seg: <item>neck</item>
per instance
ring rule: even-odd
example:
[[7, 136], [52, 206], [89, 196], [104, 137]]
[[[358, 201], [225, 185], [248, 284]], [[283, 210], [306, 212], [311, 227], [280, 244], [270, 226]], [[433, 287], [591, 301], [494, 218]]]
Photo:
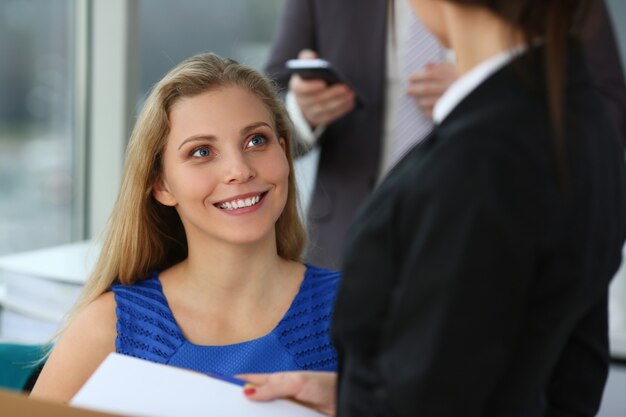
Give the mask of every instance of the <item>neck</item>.
[[[244, 245], [221, 242], [200, 242], [196, 240], [189, 241], [189, 249], [188, 258], [179, 265], [184, 277], [184, 281], [206, 294], [222, 293], [225, 297], [229, 293], [234, 294], [268, 287], [280, 273], [286, 262], [278, 256], [274, 236], [269, 239], [248, 245]], [[208, 288], [212, 291], [203, 291]]]
[[523, 44], [523, 36], [522, 32], [485, 8], [481, 7], [460, 5], [446, 2], [443, 7], [447, 30], [447, 36], [450, 47], [455, 51], [458, 72], [463, 75], [482, 62], [496, 55]]
[[302, 264], [285, 260], [278, 257], [274, 237], [265, 243], [260, 242], [248, 245], [232, 244], [223, 242], [190, 240], [188, 259], [164, 271], [160, 277], [170, 307], [187, 338], [195, 343], [213, 345], [230, 344], [259, 337], [270, 331], [282, 317], [297, 293], [305, 268]]

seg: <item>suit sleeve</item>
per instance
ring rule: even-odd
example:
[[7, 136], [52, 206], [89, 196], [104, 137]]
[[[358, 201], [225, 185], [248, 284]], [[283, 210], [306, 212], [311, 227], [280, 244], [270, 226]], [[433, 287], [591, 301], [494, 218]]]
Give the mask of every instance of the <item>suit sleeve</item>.
[[607, 298], [605, 295], [577, 325], [564, 351], [551, 379], [548, 392], [546, 417], [595, 416], [599, 408], [609, 368]]
[[591, 17], [582, 34], [583, 44], [596, 85], [601, 94], [611, 118], [620, 135], [622, 142], [626, 147], [626, 85], [624, 79], [624, 74], [610, 16], [604, 1], [598, 1], [593, 6]]
[[307, 48], [316, 50], [315, 37], [315, 18], [313, 0], [287, 0], [283, 9], [279, 24], [277, 33], [274, 39], [268, 60], [264, 68], [265, 73], [276, 81], [282, 89], [286, 89], [288, 85], [289, 75], [285, 67], [286, 60], [297, 58], [298, 53], [303, 49]]
[[[287, 0], [282, 12], [277, 33], [274, 39], [268, 60], [265, 65], [264, 72], [277, 83], [281, 97], [286, 101], [290, 75], [286, 69], [285, 64], [287, 60], [297, 58], [299, 52], [305, 48], [316, 50], [315, 18], [313, 0]], [[305, 154], [311, 150], [320, 133], [312, 131], [299, 110], [294, 108], [297, 104], [294, 99], [285, 106], [294, 124], [293, 154], [297, 157]]]

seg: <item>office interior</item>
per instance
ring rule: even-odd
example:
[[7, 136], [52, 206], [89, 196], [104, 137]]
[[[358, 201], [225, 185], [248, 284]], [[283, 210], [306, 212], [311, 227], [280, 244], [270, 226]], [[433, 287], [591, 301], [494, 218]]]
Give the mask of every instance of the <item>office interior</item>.
[[[98, 239], [105, 226], [118, 190], [128, 138], [139, 109], [151, 85], [181, 60], [200, 52], [211, 51], [260, 69], [266, 59], [284, 0], [0, 0], [0, 105], [0, 388], [16, 389], [3, 383], [11, 378], [2, 358], [3, 346], [36, 345], [46, 342], [57, 330], [86, 276], [98, 252]], [[626, 417], [626, 268], [623, 264], [611, 286], [610, 325], [612, 364], [599, 417]], [[302, 207], [307, 207], [315, 176], [317, 154], [313, 151], [297, 161], [296, 170]], [[626, 69], [626, 1], [606, 0], [621, 53], [622, 65]]]

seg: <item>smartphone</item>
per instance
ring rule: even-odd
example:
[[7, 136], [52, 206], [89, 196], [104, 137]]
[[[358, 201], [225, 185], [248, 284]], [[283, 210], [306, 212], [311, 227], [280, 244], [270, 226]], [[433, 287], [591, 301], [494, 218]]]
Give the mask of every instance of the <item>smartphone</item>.
[[340, 83], [345, 83], [334, 68], [332, 67], [331, 63], [323, 59], [291, 59], [286, 62], [286, 66], [291, 74], [297, 74], [305, 80], [318, 79], [324, 80], [329, 85]]

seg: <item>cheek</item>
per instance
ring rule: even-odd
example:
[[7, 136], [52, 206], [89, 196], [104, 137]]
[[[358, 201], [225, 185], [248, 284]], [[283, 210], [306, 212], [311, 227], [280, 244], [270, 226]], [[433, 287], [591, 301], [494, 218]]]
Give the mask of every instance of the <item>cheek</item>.
[[264, 178], [266, 182], [271, 183], [275, 186], [275, 190], [278, 194], [277, 195], [285, 204], [287, 200], [289, 191], [289, 178], [290, 172], [288, 162], [285, 154], [281, 152], [281, 154], [277, 154], [273, 158], [269, 158], [263, 162], [263, 166]]
[[178, 196], [179, 199], [191, 199], [202, 198], [210, 194], [216, 186], [216, 182], [215, 175], [204, 170], [200, 169], [195, 169], [199, 167], [186, 167], [183, 169], [178, 169], [170, 175], [170, 185], [173, 193]]
[[286, 188], [288, 185], [288, 181], [290, 173], [289, 165], [286, 156], [283, 154], [279, 164], [277, 164], [277, 176], [281, 178], [282, 178], [282, 184], [283, 182]]
[[270, 179], [277, 184], [282, 183], [287, 184], [290, 172], [287, 158], [283, 150], [279, 149], [274, 152], [270, 158], [265, 158], [263, 161], [263, 172], [267, 173], [267, 178]]

